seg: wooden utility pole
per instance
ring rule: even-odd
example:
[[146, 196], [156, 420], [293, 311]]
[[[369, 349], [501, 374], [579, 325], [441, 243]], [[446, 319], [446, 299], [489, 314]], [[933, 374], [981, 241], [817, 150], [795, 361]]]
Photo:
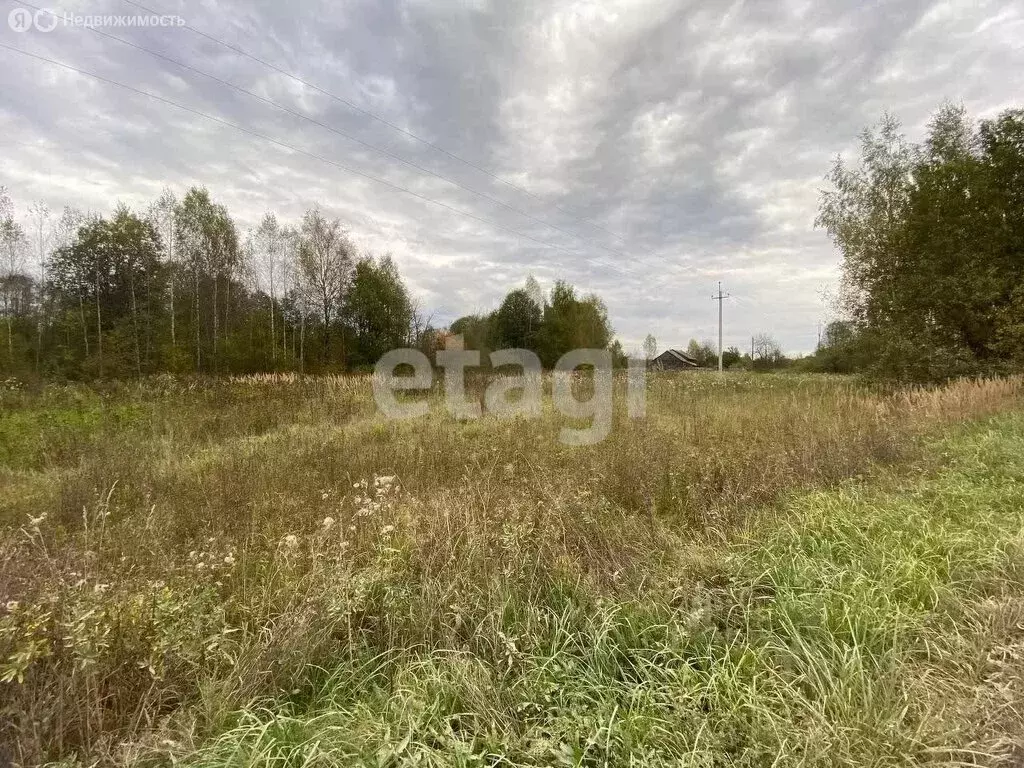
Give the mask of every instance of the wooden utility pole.
[[718, 293], [711, 299], [719, 301], [718, 346], [718, 369], [720, 373], [723, 372], [723, 303], [724, 299], [729, 298], [729, 294], [722, 294], [721, 283], [719, 280], [718, 287]]

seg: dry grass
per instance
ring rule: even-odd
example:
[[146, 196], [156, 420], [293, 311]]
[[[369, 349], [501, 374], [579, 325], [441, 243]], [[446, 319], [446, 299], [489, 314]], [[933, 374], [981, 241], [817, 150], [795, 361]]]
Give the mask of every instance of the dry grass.
[[[478, 764], [455, 756], [457, 741], [476, 755], [504, 755], [505, 764], [578, 764], [613, 727], [596, 725], [593, 745], [569, 737], [574, 717], [617, 717], [602, 702], [618, 701], [626, 681], [645, 681], [639, 694], [661, 708], [664, 694], [656, 648], [686, 648], [699, 670], [726, 663], [707, 633], [732, 613], [722, 590], [736, 583], [735, 564], [724, 554], [747, 527], [749, 514], [803, 489], [822, 489], [884, 464], [915, 458], [922, 438], [949, 424], [1018, 406], [1024, 380], [962, 382], [937, 390], [878, 395], [838, 378], [784, 376], [659, 376], [650, 381], [648, 419], [632, 422], [620, 413], [606, 442], [584, 449], [558, 444], [559, 417], [550, 410], [539, 420], [456, 422], [437, 410], [421, 422], [395, 423], [376, 417], [365, 377], [302, 378], [288, 375], [208, 381], [152, 380], [98, 391], [72, 388], [3, 392], [0, 425], [0, 595], [0, 670], [4, 717], [0, 754], [24, 765], [67, 757], [113, 764], [193, 754], [214, 763], [304, 762], [261, 752], [248, 729], [284, 729], [273, 743], [305, 744], [309, 734], [349, 733], [322, 762], [402, 764], [401, 751], [421, 743], [427, 764]], [[687, 707], [739, 708], [725, 730], [703, 733], [727, 752], [733, 728], [736, 754], [757, 765], [749, 743], [778, 724], [740, 716], [761, 684], [771, 690], [782, 717], [795, 706], [771, 675], [783, 647], [756, 645], [758, 678], [730, 667]], [[862, 689], [865, 659], [850, 658], [842, 680], [825, 679], [835, 668], [803, 669], [795, 678], [845, 686], [847, 712], [817, 712], [820, 722], [854, 721], [876, 694]], [[558, 684], [573, 670], [594, 678], [592, 706], [559, 700]], [[775, 595], [773, 642], [801, 635], [779, 603], [777, 582], [763, 595], [750, 585], [745, 600]], [[638, 750], [672, 741], [654, 720], [630, 725]], [[553, 722], [546, 736], [524, 736], [530, 718]], [[703, 736], [677, 733], [697, 756]], [[290, 726], [283, 712], [306, 712]], [[656, 748], [647, 762], [667, 760]]]

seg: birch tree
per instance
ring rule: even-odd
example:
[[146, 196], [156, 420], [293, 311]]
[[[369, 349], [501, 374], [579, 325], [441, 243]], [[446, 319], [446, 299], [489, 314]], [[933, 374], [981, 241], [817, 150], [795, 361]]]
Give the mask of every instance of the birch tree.
[[[192, 276], [192, 294], [196, 370], [203, 370], [203, 326], [209, 327], [211, 343], [210, 368], [216, 372], [219, 365], [219, 352], [222, 315], [227, 326], [230, 321], [230, 284], [241, 263], [237, 232], [226, 208], [212, 202], [208, 190], [200, 188], [191, 188], [175, 210], [175, 248]], [[209, 296], [209, 309], [203, 310], [203, 293]]]
[[[80, 227], [86, 222], [86, 216], [82, 212], [66, 205], [53, 230], [52, 252], [55, 253], [69, 246], [76, 238]], [[84, 356], [88, 358], [90, 349], [88, 329], [85, 312], [83, 286], [79, 282], [76, 286], [74, 295], [77, 301], [78, 316], [82, 333]]]
[[311, 305], [317, 308], [323, 327], [323, 360], [325, 364], [330, 362], [331, 326], [340, 313], [352, 270], [355, 249], [338, 219], [328, 220], [318, 207], [313, 207], [303, 218], [298, 256], [298, 274], [300, 291]]
[[35, 254], [37, 260], [40, 279], [38, 286], [38, 308], [36, 328], [37, 333], [36, 352], [36, 371], [40, 371], [43, 342], [43, 331], [47, 318], [47, 273], [48, 249], [51, 237], [50, 222], [50, 209], [45, 203], [36, 202], [31, 204], [28, 210]]
[[148, 216], [156, 230], [160, 233], [163, 250], [163, 259], [166, 266], [169, 308], [170, 334], [171, 348], [177, 346], [175, 296], [177, 271], [175, 262], [176, 222], [177, 199], [169, 188], [165, 188], [160, 196], [151, 207]]
[[643, 348], [645, 356], [647, 360], [652, 360], [655, 358], [657, 351], [657, 341], [653, 334], [648, 333], [643, 343]]
[[267, 294], [269, 298], [270, 320], [271, 360], [276, 363], [277, 354], [276, 311], [278, 282], [279, 284], [284, 245], [282, 231], [274, 214], [266, 213], [251, 237], [252, 251], [260, 274], [266, 281]]
[[14, 218], [14, 208], [5, 188], [0, 187], [0, 257], [3, 271], [0, 277], [3, 281], [3, 311], [6, 322], [8, 359], [10, 366], [14, 367], [13, 320], [17, 308], [16, 283], [24, 268], [27, 246], [27, 241], [23, 230]]

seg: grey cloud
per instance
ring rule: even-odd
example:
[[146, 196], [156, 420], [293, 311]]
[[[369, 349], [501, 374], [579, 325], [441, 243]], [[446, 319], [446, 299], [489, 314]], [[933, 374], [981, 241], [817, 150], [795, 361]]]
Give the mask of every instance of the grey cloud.
[[[716, 335], [713, 290], [718, 279], [737, 297], [726, 306], [726, 343], [746, 347], [753, 332], [771, 330], [792, 351], [813, 349], [817, 323], [830, 315], [819, 294], [835, 284], [838, 260], [825, 235], [812, 229], [818, 192], [833, 156], [855, 149], [857, 133], [888, 109], [916, 135], [942, 100], [963, 101], [976, 116], [1010, 106], [1024, 90], [1024, 10], [991, 0], [968, 5], [936, 0], [793, 2], [741, 0], [725, 6], [711, 0], [552, 0], [449, 2], [357, 0], [342, 3], [217, 0], [145, 0], [146, 4], [243, 48], [534, 193], [527, 195], [189, 31], [178, 29], [110, 29], [114, 33], [265, 96], [583, 238], [571, 236], [416, 171], [214, 82], [79, 28], [19, 35], [0, 26], [0, 40], [152, 92], [480, 216], [525, 235], [495, 229], [326, 164], [130, 93], [0, 50], [1, 181], [24, 207], [33, 199], [106, 211], [118, 200], [144, 207], [163, 188], [205, 184], [245, 228], [268, 209], [293, 222], [314, 202], [344, 219], [362, 247], [391, 251], [427, 310], [443, 321], [492, 306], [531, 271], [548, 286], [560, 276], [606, 298], [615, 327], [629, 348], [651, 330], [665, 346]], [[123, 1], [67, 1], [59, 7], [82, 13], [134, 13]]]

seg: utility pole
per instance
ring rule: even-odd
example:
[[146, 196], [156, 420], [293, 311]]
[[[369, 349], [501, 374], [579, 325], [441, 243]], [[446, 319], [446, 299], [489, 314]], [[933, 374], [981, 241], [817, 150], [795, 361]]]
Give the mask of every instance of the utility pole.
[[718, 369], [720, 373], [723, 371], [723, 305], [724, 299], [729, 298], [729, 294], [722, 294], [721, 283], [719, 280], [718, 287], [718, 292], [716, 296], [711, 297], [719, 302], [719, 311], [718, 358]]

